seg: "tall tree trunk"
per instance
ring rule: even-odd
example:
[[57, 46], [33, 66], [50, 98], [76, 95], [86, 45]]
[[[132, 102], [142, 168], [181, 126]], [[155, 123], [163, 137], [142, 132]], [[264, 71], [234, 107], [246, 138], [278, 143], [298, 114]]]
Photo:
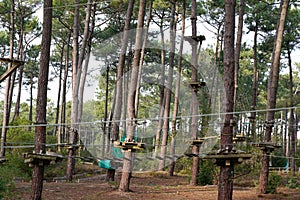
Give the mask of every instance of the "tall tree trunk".
[[[234, 45], [235, 23], [235, 0], [225, 0], [225, 15], [224, 26], [225, 30], [224, 41], [224, 85], [225, 93], [223, 101], [224, 101], [225, 115], [225, 119], [221, 136], [221, 149], [228, 149], [229, 152], [233, 149], [233, 128], [230, 123], [233, 119], [233, 115], [234, 97], [234, 67], [235, 69], [233, 54], [234, 56]], [[224, 165], [220, 166], [220, 171], [218, 187], [218, 200], [232, 200], [233, 184], [233, 171], [234, 167], [231, 163], [229, 166]]]
[[245, 7], [245, 2], [244, 0], [240, 0], [239, 9], [238, 27], [237, 34], [236, 44], [235, 55], [235, 65], [234, 84], [234, 104], [233, 108], [234, 112], [236, 111], [237, 103], [237, 99], [238, 83], [238, 79], [239, 61], [240, 57], [241, 45], [243, 29], [243, 19]]
[[[59, 114], [59, 120], [58, 122], [59, 124], [57, 138], [58, 136], [58, 144], [62, 144], [60, 143], [64, 142], [65, 137], [65, 123], [66, 99], [67, 83], [69, 67], [69, 47], [71, 36], [71, 32], [69, 32], [68, 37], [67, 43], [66, 44], [65, 63], [64, 75], [63, 80], [62, 87], [61, 100]], [[60, 146], [58, 146], [58, 151], [61, 151]]]
[[[16, 97], [15, 110], [14, 115], [12, 120], [14, 120], [19, 116], [20, 112], [20, 108], [21, 94], [23, 82], [22, 83], [23, 77], [23, 67], [22, 65], [19, 69], [18, 87], [17, 98]], [[19, 38], [18, 53], [17, 59], [20, 60], [25, 60], [24, 49], [23, 45], [24, 29], [24, 16], [20, 16], [21, 21], [19, 22], [21, 23], [20, 26]]]
[[175, 35], [176, 37], [175, 20], [176, 0], [173, 0], [169, 3], [171, 3], [171, 10], [170, 31], [170, 42], [169, 61], [168, 78], [167, 82], [167, 86], [165, 89], [165, 102], [164, 115], [163, 119], [164, 121], [162, 129], [162, 134], [161, 149], [158, 170], [163, 170], [164, 166], [165, 166], [167, 149], [169, 130], [169, 118], [170, 114], [171, 96], [172, 89], [173, 75], [174, 66], [175, 54]]
[[162, 15], [159, 28], [160, 28], [161, 44], [162, 45], [161, 50], [161, 73], [159, 87], [160, 95], [159, 99], [160, 99], [159, 107], [159, 111], [158, 122], [157, 130], [155, 138], [155, 143], [153, 155], [153, 158], [156, 158], [160, 144], [162, 130], [163, 122], [163, 118], [165, 103], [165, 87], [164, 89], [165, 81], [165, 39], [163, 27], [164, 19], [164, 13], [162, 13]]
[[[135, 118], [136, 120], [135, 111], [135, 95], [137, 82], [139, 65], [140, 61], [141, 51], [143, 39], [143, 32], [144, 20], [146, 5], [146, 0], [140, 0], [138, 16], [138, 20], [136, 34], [135, 44], [134, 59], [131, 74], [131, 78], [129, 87], [128, 98], [128, 103], [127, 113], [128, 117], [126, 133], [126, 141], [133, 141], [135, 126], [136, 128], [136, 124]], [[124, 155], [123, 164], [123, 168], [119, 188], [120, 191], [128, 192], [129, 190], [132, 166], [132, 162], [133, 158], [132, 151], [125, 151]]]
[[[60, 55], [59, 72], [59, 76], [57, 96], [56, 107], [55, 124], [58, 124], [59, 120], [60, 108], [61, 97], [62, 83], [63, 68], [64, 56], [64, 51], [65, 45], [63, 42], [61, 49]], [[58, 126], [54, 126], [53, 132], [53, 136], [55, 136], [58, 130]]]
[[[253, 54], [253, 60], [254, 58], [253, 65], [253, 74], [252, 93], [252, 110], [256, 110], [257, 103], [258, 87], [258, 78], [257, 59], [257, 46], [258, 28], [258, 21], [256, 21], [254, 29], [254, 35]], [[250, 116], [251, 124], [251, 135], [254, 142], [256, 142], [256, 114], [255, 112], [251, 112], [251, 118]]]
[[[12, 94], [9, 93], [12, 92], [11, 87], [13, 87], [12, 82], [12, 80], [15, 80], [11, 77], [15, 75], [11, 75], [6, 79], [5, 94], [4, 104], [3, 115], [2, 134], [1, 135], [1, 146], [0, 157], [4, 157], [5, 155], [6, 136], [7, 130], [6, 126], [8, 125], [10, 116], [11, 99], [12, 95]], [[10, 59], [13, 59], [14, 46], [15, 22], [14, 18], [15, 18], [14, 14], [15, 6], [15, 1], [13, 0], [11, 0], [11, 4], [10, 27]], [[13, 64], [12, 62], [10, 63], [8, 63], [8, 68], [11, 68]]]
[[[72, 92], [72, 105], [71, 122], [70, 143], [71, 145], [75, 145], [77, 142], [79, 134], [79, 128], [78, 124], [81, 120], [82, 101], [83, 97], [84, 83], [87, 69], [89, 58], [86, 59], [86, 66], [85, 64], [86, 69], [82, 70], [82, 64], [87, 52], [86, 47], [88, 42], [89, 32], [90, 18], [91, 14], [92, 0], [87, 1], [87, 5], [85, 23], [84, 31], [83, 35], [82, 44], [79, 52], [78, 36], [79, 30], [79, 2], [76, 1], [74, 18], [73, 35], [73, 51], [72, 55], [73, 59]], [[74, 157], [76, 149], [75, 147], [69, 149], [68, 165], [67, 174], [67, 180], [72, 182], [72, 175], [74, 174], [75, 164], [75, 159]]]
[[[79, 80], [76, 78], [80, 75], [77, 75], [82, 72], [79, 68], [78, 60], [79, 56], [79, 46], [78, 42], [79, 26], [79, 0], [75, 0], [75, 5], [73, 31], [73, 40], [72, 61], [72, 95], [71, 116], [71, 129], [69, 137], [69, 144], [73, 145], [76, 141], [75, 140], [75, 136], [77, 132], [78, 128], [77, 120], [78, 118], [78, 106], [79, 102], [78, 95]], [[67, 172], [66, 176], [68, 181], [71, 182], [73, 177], [73, 175], [75, 172], [75, 148], [70, 148], [68, 152], [67, 171]]]
[[[240, 0], [239, 9], [238, 27], [237, 34], [235, 50], [235, 61], [234, 80], [234, 99], [233, 112], [237, 112], [236, 111], [237, 109], [238, 93], [238, 86], [239, 68], [239, 63], [240, 57], [241, 45], [243, 29], [243, 19], [245, 7], [245, 2], [244, 0]], [[238, 125], [234, 126], [233, 134], [236, 135], [239, 130], [237, 130], [237, 126]], [[238, 117], [235, 113], [234, 116], [234, 117]]]
[[[222, 24], [219, 24], [218, 28], [217, 29], [216, 40], [216, 44], [214, 56], [214, 62], [213, 83], [215, 83], [215, 85], [219, 85], [219, 79], [217, 74], [218, 74], [220, 63], [221, 54], [219, 53], [222, 51], [223, 31], [221, 33]], [[212, 104], [212, 110], [215, 111], [217, 109], [215, 104]], [[215, 92], [216, 97], [218, 92], [216, 89]]]
[[103, 147], [101, 156], [104, 157], [105, 153], [107, 150], [106, 148], [110, 146], [106, 145], [109, 143], [109, 137], [105, 137], [109, 134], [109, 131], [107, 131], [108, 119], [108, 111], [109, 93], [109, 78], [110, 66], [106, 60], [105, 62], [107, 66], [106, 71], [105, 92], [105, 102], [104, 113], [103, 122], [104, 120], [103, 126], [103, 130], [102, 143]]
[[284, 137], [284, 130], [283, 132], [284, 128], [283, 130], [284, 126], [283, 111], [280, 111], [280, 144], [282, 144], [281, 151], [283, 154], [284, 152], [284, 148], [285, 150], [284, 144], [284, 140], [283, 135]]
[[[198, 114], [199, 116], [198, 92], [198, 86], [192, 86], [192, 96], [191, 103], [192, 111], [191, 128], [192, 136], [192, 140], [197, 140], [198, 136], [199, 119]], [[190, 184], [194, 186], [198, 185], [197, 184], [197, 178], [199, 171], [199, 146], [197, 145], [193, 145], [192, 148], [193, 159], [192, 172]], [[192, 72], [191, 81], [194, 82], [198, 82], [198, 66], [197, 49], [197, 45], [198, 45], [197, 41], [193, 39], [191, 42], [192, 48], [192, 62], [191, 64], [192, 68]], [[196, 0], [192, 0], [191, 15], [192, 37], [192, 38], [196, 38], [197, 34], [197, 5]]]
[[138, 112], [139, 100], [140, 89], [142, 73], [142, 68], [144, 61], [145, 52], [147, 43], [148, 35], [149, 28], [152, 17], [152, 6], [153, 2], [154, 1], [150, 0], [149, 4], [147, 20], [146, 21], [146, 28], [144, 31], [144, 39], [141, 52], [141, 56], [139, 66], [139, 70], [137, 84], [136, 88], [135, 105], [135, 116], [138, 116]]
[[134, 4], [135, 0], [130, 0], [128, 4], [125, 23], [123, 32], [122, 37], [121, 50], [118, 63], [117, 73], [116, 94], [115, 103], [115, 107], [113, 117], [114, 122], [112, 132], [112, 141], [115, 141], [119, 139], [119, 128], [122, 110], [122, 99], [123, 89], [122, 78], [124, 71], [125, 66], [126, 54], [129, 37], [130, 22], [131, 20]]
[[171, 131], [171, 141], [170, 154], [171, 159], [170, 161], [168, 175], [173, 177], [174, 173], [175, 167], [175, 162], [174, 158], [176, 151], [175, 153], [176, 140], [175, 142], [176, 132], [176, 120], [178, 113], [179, 104], [180, 84], [181, 79], [182, 63], [182, 56], [184, 39], [185, 29], [185, 20], [186, 4], [186, 0], [182, 1], [182, 19], [181, 17], [182, 22], [181, 33], [181, 37], [178, 55], [178, 64], [176, 81], [176, 85], [174, 97], [174, 107], [172, 119]]
[[[30, 100], [29, 105], [29, 113], [28, 120], [31, 122], [33, 122], [33, 88], [34, 86], [33, 75], [31, 72], [30, 77], [30, 95], [29, 102]], [[31, 131], [31, 127], [29, 127], [28, 130]]]
[[[276, 32], [276, 37], [274, 41], [274, 45], [272, 57], [272, 63], [270, 73], [270, 77], [268, 82], [267, 103], [266, 123], [267, 123], [266, 127], [265, 136], [265, 142], [270, 142], [271, 140], [272, 128], [274, 124], [274, 110], [271, 109], [276, 108], [276, 99], [278, 86], [279, 72], [279, 66], [281, 50], [282, 41], [285, 21], [288, 8], [289, 4], [289, 0], [282, 0], [280, 7], [280, 15]], [[268, 151], [263, 151], [262, 162], [262, 167], [260, 175], [259, 193], [266, 193], [266, 187], [268, 183], [269, 168], [270, 154]]]
[[[79, 77], [80, 81], [78, 91], [79, 89], [78, 95], [79, 93], [78, 118], [78, 122], [81, 122], [82, 117], [83, 103], [84, 87], [88, 69], [90, 56], [91, 52], [91, 44], [92, 36], [94, 31], [95, 17], [95, 12], [96, 12], [94, 8], [92, 8], [93, 2], [93, 0], [88, 0], [87, 4], [86, 15], [84, 33], [83, 37], [83, 41], [79, 58], [79, 67], [82, 71]], [[91, 18], [92, 18], [91, 26], [90, 24]], [[83, 67], [83, 60], [85, 61]]]
[[[49, 69], [50, 51], [51, 42], [52, 22], [52, 0], [44, 0], [43, 29], [42, 35], [41, 50], [41, 55], [40, 62], [40, 66], [38, 80], [38, 92], [37, 96], [36, 117], [36, 124], [42, 126], [37, 126], [35, 130], [35, 145], [34, 149], [37, 153], [41, 152], [45, 152], [46, 136], [46, 122], [47, 124], [46, 117], [47, 96], [48, 76]], [[32, 191], [31, 200], [38, 200], [42, 199], [43, 182], [44, 170], [44, 165], [40, 165], [40, 163], [33, 163], [32, 178], [32, 183], [31, 187]]]
[[289, 81], [290, 80], [289, 86], [290, 92], [290, 106], [291, 108], [290, 113], [289, 132], [289, 133], [291, 137], [291, 144], [290, 159], [291, 157], [290, 163], [291, 171], [293, 176], [295, 176], [296, 165], [295, 164], [296, 147], [296, 143], [297, 125], [294, 115], [296, 114], [294, 108], [294, 99], [293, 84], [294, 86], [293, 78], [292, 61], [291, 57], [291, 53], [290, 48], [288, 43], [287, 47], [288, 55], [289, 77]]

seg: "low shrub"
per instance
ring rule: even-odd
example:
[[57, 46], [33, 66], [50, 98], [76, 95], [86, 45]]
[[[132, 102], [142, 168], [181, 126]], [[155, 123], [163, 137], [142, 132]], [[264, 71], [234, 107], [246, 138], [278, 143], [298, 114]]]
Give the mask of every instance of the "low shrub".
[[277, 192], [277, 188], [281, 185], [282, 179], [283, 178], [279, 175], [275, 173], [270, 173], [267, 186], [266, 189], [266, 193], [269, 194], [275, 194]]
[[298, 180], [295, 178], [290, 178], [287, 183], [286, 186], [289, 188], [293, 189], [300, 188], [300, 184], [299, 180]]

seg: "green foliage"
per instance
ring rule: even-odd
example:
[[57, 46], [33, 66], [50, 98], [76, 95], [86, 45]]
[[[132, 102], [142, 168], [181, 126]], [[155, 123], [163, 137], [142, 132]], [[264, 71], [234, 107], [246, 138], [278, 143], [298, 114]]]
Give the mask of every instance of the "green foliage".
[[157, 10], [166, 10], [170, 8], [171, 6], [170, 2], [165, 0], [154, 0], [153, 3], [153, 8]]
[[274, 153], [274, 157], [271, 158], [272, 166], [275, 167], [285, 167], [288, 160], [287, 159], [284, 154], [285, 153], [283, 153], [280, 151], [275, 151]]
[[300, 188], [300, 182], [297, 178], [293, 177], [289, 179], [286, 185], [286, 187], [293, 189]]
[[22, 156], [17, 154], [8, 154], [6, 155], [7, 161], [3, 164], [1, 165], [0, 170], [0, 199], [4, 198], [9, 199], [14, 199], [14, 193], [12, 193], [12, 190], [15, 189], [14, 181], [15, 179], [19, 179], [27, 181], [29, 181], [31, 176], [31, 170], [28, 166], [24, 164], [24, 161]]
[[1, 177], [0, 180], [0, 199], [6, 198], [10, 198], [12, 197], [12, 193], [11, 191], [14, 187], [14, 182], [9, 179], [8, 179], [5, 177]]
[[[197, 178], [197, 183], [200, 185], [209, 185], [213, 184], [216, 176], [217, 170], [217, 169], [211, 160], [200, 160], [199, 163], [199, 172]], [[191, 159], [187, 157], [182, 157], [176, 161], [175, 168], [175, 172], [184, 175], [190, 175], [192, 171], [191, 170], [193, 162], [192, 159]]]
[[[7, 132], [7, 145], [16, 146], [22, 146], [29, 145], [33, 145], [34, 141], [34, 133], [32, 128], [31, 132], [27, 127], [23, 127], [20, 125], [26, 125], [31, 124], [31, 122], [23, 117], [18, 117], [20, 118], [16, 118], [12, 123], [9, 124], [12, 126], [16, 126], [13, 128], [9, 128]], [[20, 154], [26, 152], [28, 152], [30, 148], [14, 148], [16, 149], [11, 149], [11, 152], [16, 152]]]
[[50, 180], [54, 178], [52, 177], [61, 177], [65, 175], [66, 173], [67, 160], [65, 158], [62, 162], [56, 163], [57, 164], [47, 166], [45, 169], [44, 175], [45, 179], [50, 179]]
[[181, 158], [176, 161], [175, 168], [175, 172], [181, 174], [185, 175], [190, 174], [191, 174], [191, 172], [192, 160], [186, 157], [183, 157]]
[[[296, 153], [295, 157], [298, 158], [300, 157], [300, 149], [299, 144], [296, 149]], [[300, 160], [299, 159], [295, 159], [295, 162], [296, 166], [300, 166]], [[298, 145], [300, 141], [298, 139]]]
[[214, 182], [214, 180], [216, 172], [216, 168], [214, 164], [213, 164], [211, 160], [200, 160], [199, 168], [199, 172], [197, 177], [197, 181], [198, 185], [212, 185]]
[[267, 186], [266, 189], [266, 193], [269, 194], [275, 194], [277, 191], [277, 189], [280, 185], [282, 181], [282, 177], [279, 175], [275, 173], [270, 173]]
[[6, 198], [11, 199], [13, 199], [13, 195], [12, 191], [15, 187], [14, 183], [14, 179], [18, 177], [24, 179], [28, 180], [28, 174], [24, 171], [25, 166], [23, 162], [19, 157], [9, 154], [6, 156], [7, 160], [5, 163], [0, 166], [0, 199]]
[[2, 168], [6, 168], [6, 170], [3, 169], [3, 173], [10, 177], [12, 180], [16, 178], [19, 178], [26, 181], [30, 180], [32, 173], [32, 171], [30, 167], [26, 164], [24, 164], [24, 161], [23, 154], [19, 154], [13, 153], [11, 154], [7, 154], [6, 156], [7, 160]]

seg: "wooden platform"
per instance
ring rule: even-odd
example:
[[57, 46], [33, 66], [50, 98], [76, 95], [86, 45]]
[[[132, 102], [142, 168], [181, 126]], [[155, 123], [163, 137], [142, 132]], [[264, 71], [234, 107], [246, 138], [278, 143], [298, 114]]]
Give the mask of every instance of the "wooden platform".
[[206, 86], [206, 82], [202, 81], [193, 81], [189, 82], [189, 85], [193, 88], [197, 88]]
[[184, 39], [190, 42], [194, 40], [194, 41], [199, 42], [201, 42], [205, 40], [206, 39], [204, 35], [199, 35], [197, 36], [187, 36], [183, 37], [186, 38]]
[[198, 139], [196, 140], [192, 140], [192, 145], [195, 145], [199, 146], [206, 140], [202, 139]]
[[264, 151], [272, 152], [273, 151], [277, 148], [282, 148], [280, 147], [282, 146], [272, 142], [261, 142], [259, 143], [252, 143], [252, 146], [257, 147]]
[[70, 149], [74, 148], [75, 149], [79, 149], [80, 147], [80, 149], [84, 148], [84, 145], [82, 144], [72, 144], [66, 143], [62, 143], [57, 145], [60, 147], [64, 147], [62, 148]]
[[214, 153], [208, 154], [202, 158], [205, 159], [209, 159], [213, 160], [214, 163], [218, 166], [229, 166], [241, 163], [245, 160], [250, 159], [252, 156], [252, 154], [250, 154], [243, 152], [235, 152], [237, 153], [232, 152], [230, 153]]
[[125, 151], [132, 151], [141, 150], [145, 150], [146, 146], [145, 143], [131, 142], [125, 142], [115, 141], [114, 143], [114, 147], [123, 149]]
[[24, 159], [25, 157], [24, 163], [29, 164], [29, 167], [33, 167], [33, 164], [38, 164], [41, 166], [45, 165], [54, 164], [57, 162], [61, 161], [63, 158], [63, 156], [55, 153], [55, 152], [38, 153], [34, 153], [35, 152], [31, 153], [25, 153], [24, 155]]
[[237, 143], [238, 142], [244, 142], [246, 139], [247, 138], [243, 135], [237, 135], [233, 138], [233, 142]]

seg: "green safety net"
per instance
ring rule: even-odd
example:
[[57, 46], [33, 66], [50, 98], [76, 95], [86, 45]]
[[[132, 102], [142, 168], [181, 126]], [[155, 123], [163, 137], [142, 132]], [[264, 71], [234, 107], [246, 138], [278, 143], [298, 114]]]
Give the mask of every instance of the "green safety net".
[[111, 165], [111, 160], [100, 160], [98, 164], [100, 168], [109, 169], [114, 169]]

